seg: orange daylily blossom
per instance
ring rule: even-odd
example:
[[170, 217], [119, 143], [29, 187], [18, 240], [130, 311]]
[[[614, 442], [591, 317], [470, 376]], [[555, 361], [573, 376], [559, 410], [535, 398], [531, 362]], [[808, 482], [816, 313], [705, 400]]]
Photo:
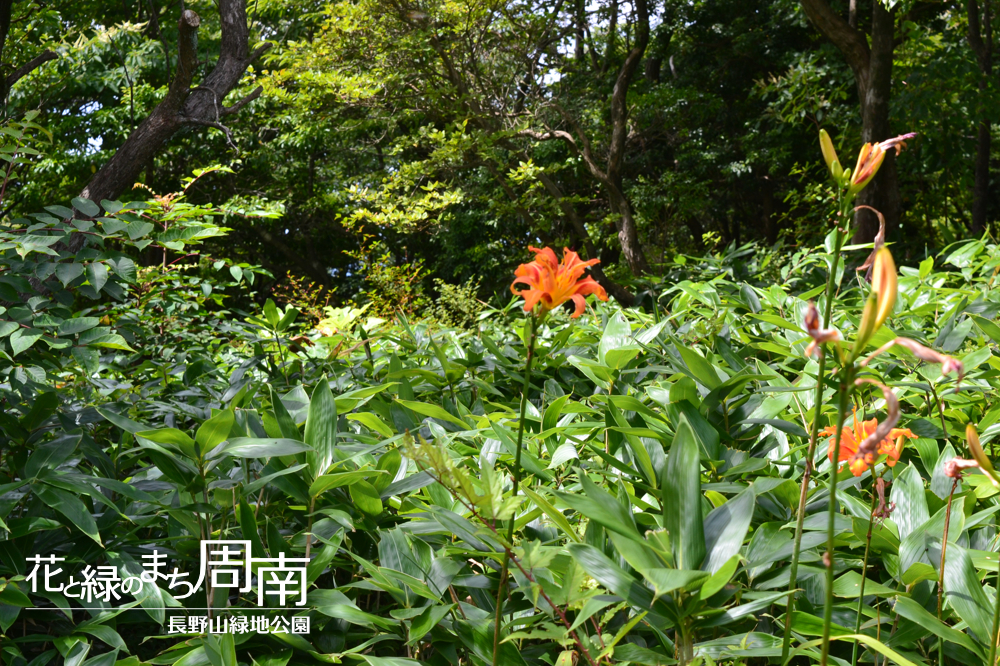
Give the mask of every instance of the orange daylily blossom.
[[894, 148], [898, 155], [905, 146], [905, 141], [916, 136], [916, 133], [909, 133], [875, 144], [865, 143], [860, 152], [857, 164], [851, 176], [851, 184], [848, 192], [853, 195], [859, 192], [873, 179], [880, 167], [888, 150]]
[[[863, 456], [857, 456], [859, 444], [876, 431], [878, 424], [875, 418], [858, 422], [855, 409], [853, 428], [843, 428], [841, 436], [838, 462], [848, 462], [851, 471], [854, 476], [861, 476], [875, 461], [875, 456], [870, 454]], [[906, 438], [912, 439], [917, 436], [908, 429], [893, 428], [883, 440], [879, 443], [877, 451], [878, 455], [887, 455], [886, 463], [892, 468], [898, 461]], [[830, 436], [828, 453], [829, 459], [833, 462], [836, 443], [836, 430], [835, 426], [828, 426], [822, 431], [824, 435]]]
[[[584, 297], [593, 293], [602, 301], [609, 300], [606, 291], [591, 276], [584, 276], [586, 268], [598, 264], [600, 259], [582, 261], [576, 252], [564, 248], [562, 263], [558, 261], [554, 251], [548, 247], [541, 249], [529, 246], [529, 250], [535, 253], [535, 260], [519, 266], [515, 273], [515, 279], [511, 286], [511, 291], [524, 297], [524, 312], [532, 312], [538, 304], [540, 317], [571, 299], [576, 306], [571, 318], [578, 318], [584, 311], [586, 303]], [[527, 285], [528, 289], [518, 291], [515, 286], [519, 284]]]

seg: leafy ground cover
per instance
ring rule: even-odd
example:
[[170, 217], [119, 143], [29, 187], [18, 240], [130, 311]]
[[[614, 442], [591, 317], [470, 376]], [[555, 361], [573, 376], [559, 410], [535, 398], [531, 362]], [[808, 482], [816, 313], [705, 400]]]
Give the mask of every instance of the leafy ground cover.
[[[833, 229], [824, 246], [782, 258], [750, 246], [699, 259], [680, 257], [655, 289], [647, 311], [593, 301], [577, 320], [558, 307], [543, 317], [523, 313], [518, 297], [460, 329], [429, 321], [380, 320], [356, 309], [327, 310], [322, 322], [269, 301], [256, 313], [229, 309], [225, 294], [255, 279], [255, 268], [200, 257], [137, 270], [128, 252], [181, 252], [220, 232], [227, 212], [163, 196], [151, 204], [74, 201], [75, 211], [56, 207], [4, 235], [3, 392], [0, 529], [2, 659], [8, 664], [234, 666], [238, 664], [366, 663], [375, 666], [467, 664], [879, 663], [989, 663], [995, 658], [998, 491], [988, 459], [1000, 428], [999, 251], [987, 240], [964, 241], [897, 273], [886, 250], [844, 245], [844, 231]], [[306, 597], [275, 600], [212, 581], [195, 589], [168, 585], [169, 572], [198, 572], [206, 540], [248, 541], [253, 558], [305, 559]], [[164, 567], [137, 592], [82, 598], [42, 585], [31, 557], [60, 557], [53, 588], [96, 574], [138, 579], [157, 552]], [[310, 618], [310, 633], [189, 631], [174, 619], [197, 615], [228, 619], [242, 614]], [[873, 255], [873, 284], [859, 267]]]

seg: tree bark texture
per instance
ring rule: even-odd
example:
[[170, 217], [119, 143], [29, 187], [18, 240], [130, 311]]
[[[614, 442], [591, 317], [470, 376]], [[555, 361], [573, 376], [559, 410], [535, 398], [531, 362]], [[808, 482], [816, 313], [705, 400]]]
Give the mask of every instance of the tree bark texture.
[[[886, 10], [880, 1], [872, 2], [871, 47], [863, 33], [834, 12], [826, 0], [800, 0], [806, 15], [822, 34], [837, 47], [854, 74], [860, 100], [862, 123], [862, 141], [875, 143], [892, 137], [889, 119], [895, 10]], [[889, 151], [876, 177], [860, 195], [858, 203], [868, 205], [881, 211], [885, 217], [887, 229], [890, 233], [898, 228], [901, 208], [894, 151]], [[877, 215], [862, 208], [855, 216], [854, 243], [872, 242], [879, 227]]]
[[197, 64], [197, 34], [201, 19], [193, 10], [184, 10], [179, 21], [178, 57], [177, 70], [165, 97], [131, 134], [109, 162], [96, 173], [80, 195], [93, 201], [116, 198], [133, 186], [143, 169], [178, 131], [187, 126], [196, 125], [215, 127], [229, 134], [222, 122], [224, 116], [234, 113], [262, 92], [259, 87], [232, 107], [223, 107], [223, 101], [227, 94], [236, 87], [251, 62], [271, 45], [266, 44], [251, 54], [248, 47], [249, 37], [245, 0], [218, 0], [222, 30], [220, 54], [214, 68], [199, 85], [192, 87]]
[[988, 89], [992, 73], [992, 52], [993, 48], [992, 27], [992, 14], [990, 0], [983, 0], [981, 17], [978, 0], [967, 0], [968, 27], [967, 38], [981, 72], [979, 83], [980, 105], [974, 171], [974, 182], [972, 215], [970, 230], [974, 236], [980, 236], [985, 232], [988, 222], [988, 204], [990, 196], [990, 180], [991, 122], [985, 110]]

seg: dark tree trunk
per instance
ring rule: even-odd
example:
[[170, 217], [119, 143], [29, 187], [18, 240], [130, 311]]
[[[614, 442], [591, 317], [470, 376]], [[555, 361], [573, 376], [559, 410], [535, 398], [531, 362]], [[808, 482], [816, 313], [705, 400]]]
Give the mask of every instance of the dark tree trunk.
[[[548, 175], [540, 171], [537, 176], [538, 180], [558, 203], [565, 219], [573, 231], [573, 234], [582, 244], [589, 259], [600, 258], [599, 254], [587, 231], [585, 226], [579, 217], [572, 203], [565, 196], [558, 184]], [[614, 298], [621, 304], [626, 307], [633, 305], [636, 297], [622, 285], [608, 278], [599, 264], [590, 268], [591, 273], [596, 281]]]
[[[980, 107], [974, 170], [974, 183], [972, 213], [970, 230], [974, 236], [981, 236], [987, 228], [987, 210], [990, 193], [990, 176], [989, 169], [991, 145], [991, 124], [984, 110]], [[985, 101], [989, 81], [992, 76], [992, 14], [990, 0], [983, 0], [982, 19], [980, 19], [980, 9], [977, 0], [967, 0], [968, 26], [967, 37], [971, 48], [976, 57], [981, 73], [979, 84], [979, 89], [981, 104]]]
[[649, 43], [649, 16], [647, 0], [635, 0], [636, 16], [636, 38], [619, 73], [612, 93], [611, 106], [612, 129], [606, 169], [609, 195], [612, 211], [618, 214], [617, 227], [622, 250], [633, 274], [638, 277], [650, 269], [639, 240], [633, 209], [624, 192], [622, 173], [628, 132], [628, 117], [627, 94]]
[[[855, 76], [861, 108], [863, 141], [874, 142], [891, 138], [889, 114], [895, 12], [885, 9], [881, 2], [873, 1], [871, 48], [863, 33], [835, 13], [826, 0], [800, 0], [803, 9], [816, 28], [839, 49]], [[859, 196], [859, 201], [881, 211], [885, 217], [888, 234], [899, 227], [900, 201], [894, 151], [890, 151], [876, 177]], [[855, 243], [872, 242], [879, 226], [876, 215], [863, 210], [855, 218], [856, 227], [854, 237]]]
[[991, 127], [989, 121], [980, 121], [978, 129], [975, 163], [975, 176], [972, 215], [970, 230], [973, 236], [982, 236], [986, 230], [987, 224], [987, 210], [990, 193], [990, 173]]
[[617, 25], [619, 6], [619, 0], [611, 0], [607, 39], [605, 48], [604, 61], [602, 68], [602, 74], [607, 72], [609, 68], [614, 55], [617, 32]]
[[262, 89], [258, 88], [245, 98], [231, 107], [223, 107], [223, 100], [237, 85], [252, 61], [271, 45], [266, 44], [250, 54], [248, 50], [249, 36], [245, 0], [218, 0], [222, 30], [220, 54], [215, 66], [200, 85], [192, 87], [197, 60], [197, 32], [201, 19], [192, 10], [184, 10], [179, 21], [179, 53], [177, 70], [166, 96], [143, 122], [135, 129], [109, 162], [96, 173], [80, 195], [94, 201], [116, 198], [132, 186], [145, 166], [181, 128], [188, 126], [210, 126], [230, 134], [222, 122], [225, 116], [235, 113], [245, 104], [260, 95]]
[[[871, 47], [867, 85], [863, 90], [859, 84], [859, 96], [862, 102], [862, 141], [874, 143], [886, 140], [892, 137], [889, 119], [889, 103], [891, 95], [891, 85], [895, 10], [886, 10], [881, 2], [876, 0], [873, 4]], [[901, 206], [894, 149], [890, 150], [876, 176], [858, 197], [858, 203], [881, 211], [886, 221], [886, 234], [893, 234], [899, 225]], [[866, 209], [861, 209], [855, 215], [854, 243], [865, 243], [872, 242], [879, 229], [879, 221], [876, 214]]]

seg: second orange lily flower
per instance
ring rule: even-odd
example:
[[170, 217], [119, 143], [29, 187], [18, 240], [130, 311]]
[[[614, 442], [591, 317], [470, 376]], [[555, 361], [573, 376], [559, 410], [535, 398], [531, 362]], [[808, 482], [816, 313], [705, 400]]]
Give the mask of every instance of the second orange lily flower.
[[[861, 476], [875, 461], [875, 457], [871, 455], [854, 458], [860, 443], [867, 437], [876, 430], [878, 423], [875, 418], [859, 422], [855, 411], [853, 428], [842, 428], [839, 454], [836, 459], [838, 463], [848, 462], [853, 476]], [[880, 442], [877, 450], [878, 454], [887, 456], [886, 462], [891, 468], [898, 462], [905, 440], [916, 438], [915, 434], [907, 428], [893, 428], [885, 439]], [[833, 425], [823, 429], [823, 434], [830, 436], [828, 454], [829, 459], [834, 463], [834, 458], [836, 443], [836, 429]]]

